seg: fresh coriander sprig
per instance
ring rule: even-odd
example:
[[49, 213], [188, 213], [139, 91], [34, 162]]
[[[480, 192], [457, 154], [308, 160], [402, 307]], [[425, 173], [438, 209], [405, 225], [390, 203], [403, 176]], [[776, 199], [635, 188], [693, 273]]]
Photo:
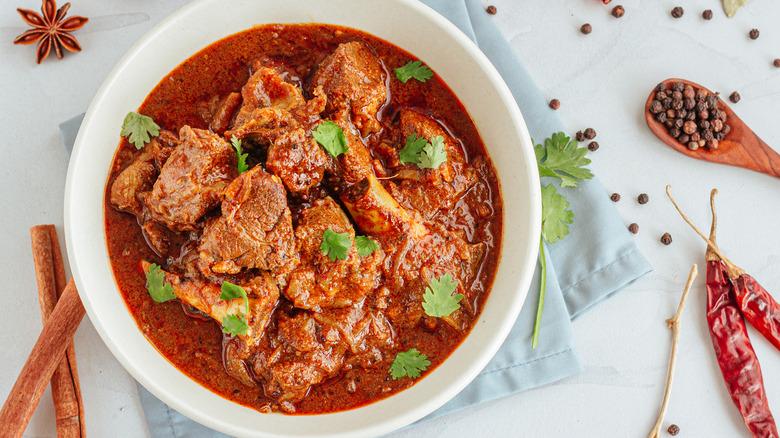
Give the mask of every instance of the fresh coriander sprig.
[[139, 150], [143, 148], [151, 139], [151, 137], [155, 137], [159, 135], [160, 128], [150, 117], [133, 112], [129, 112], [124, 119], [120, 135], [124, 136]]
[[422, 307], [427, 315], [434, 317], [445, 317], [450, 315], [461, 307], [459, 303], [464, 297], [463, 293], [453, 294], [457, 288], [458, 282], [454, 280], [450, 273], [446, 273], [438, 278], [432, 278], [423, 295]]
[[394, 69], [396, 77], [400, 82], [405, 83], [410, 79], [413, 78], [421, 82], [424, 82], [433, 77], [433, 73], [427, 65], [423, 65], [421, 60], [411, 61], [401, 67]]
[[146, 273], [147, 285], [146, 283], [147, 290], [154, 301], [160, 303], [168, 301], [177, 298], [173, 291], [173, 287], [170, 282], [165, 281], [164, 273], [161, 269], [159, 265], [153, 263], [149, 267]]
[[391, 365], [389, 371], [394, 380], [404, 377], [416, 378], [420, 376], [421, 371], [425, 371], [431, 363], [427, 358], [427, 356], [420, 353], [415, 347], [405, 352], [398, 353]]
[[355, 236], [355, 245], [359, 256], [364, 257], [373, 254], [378, 248], [379, 250], [379, 245], [374, 241], [365, 236]]
[[421, 169], [436, 169], [442, 164], [447, 161], [447, 153], [444, 144], [444, 136], [437, 136], [432, 138], [430, 143], [423, 137], [419, 137], [413, 133], [407, 137], [404, 147], [399, 152], [399, 160], [404, 163], [411, 163], [415, 164]]
[[346, 259], [352, 243], [348, 232], [338, 233], [329, 228], [323, 233], [321, 247], [320, 248], [323, 254], [328, 255], [332, 262], [337, 259], [342, 260]]
[[[233, 336], [238, 335], [245, 335], [248, 331], [249, 327], [246, 321], [246, 316], [239, 311], [234, 314], [225, 315], [222, 320], [223, 332]], [[249, 314], [249, 306], [247, 294], [244, 288], [228, 281], [224, 281], [221, 286], [221, 294], [219, 298], [223, 300], [230, 300], [238, 298], [243, 298], [245, 309], [245, 313]]]
[[317, 142], [334, 158], [341, 154], [348, 152], [347, 140], [342, 128], [337, 124], [331, 121], [327, 121], [320, 124], [316, 130], [312, 131], [312, 135]]
[[[560, 179], [562, 187], [574, 187], [582, 180], [589, 179], [594, 176], [589, 169], [582, 167], [590, 163], [589, 159], [584, 157], [588, 149], [578, 147], [578, 143], [561, 132], [554, 134], [541, 145], [535, 145], [535, 153], [541, 177], [551, 177]], [[570, 204], [563, 195], [559, 194], [554, 185], [550, 184], [542, 187], [542, 231], [540, 241], [540, 254], [541, 276], [539, 299], [532, 339], [532, 347], [537, 348], [546, 290], [546, 277], [547, 273], [544, 242], [554, 243], [568, 235], [569, 231], [569, 226], [574, 220], [574, 212], [568, 209]]]
[[246, 162], [247, 157], [249, 153], [243, 153], [242, 144], [242, 140], [235, 137], [231, 137], [231, 143], [236, 152], [238, 160], [237, 165], [238, 173], [240, 174], [248, 170], [248, 166]]

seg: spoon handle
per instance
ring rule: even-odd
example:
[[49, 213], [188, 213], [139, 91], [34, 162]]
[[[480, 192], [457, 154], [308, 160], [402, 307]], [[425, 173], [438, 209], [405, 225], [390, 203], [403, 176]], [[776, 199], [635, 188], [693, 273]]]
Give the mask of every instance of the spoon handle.
[[46, 323], [39, 337], [17, 379], [5, 403], [0, 411], [0, 429], [5, 437], [21, 437], [50, 379], [72, 337], [85, 314], [85, 310], [79, 296], [72, 278], [71, 279]]
[[757, 136], [753, 131], [748, 129], [742, 140], [743, 148], [739, 149], [741, 157], [736, 158], [743, 162], [753, 164], [743, 166], [775, 177], [780, 178], [780, 155], [776, 152], [766, 143]]

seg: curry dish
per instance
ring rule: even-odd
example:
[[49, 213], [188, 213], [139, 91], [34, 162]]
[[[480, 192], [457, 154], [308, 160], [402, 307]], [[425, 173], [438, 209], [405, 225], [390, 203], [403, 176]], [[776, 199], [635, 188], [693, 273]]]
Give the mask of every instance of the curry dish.
[[[105, 194], [105, 231], [114, 277], [128, 307], [145, 336], [173, 365], [208, 389], [228, 399], [264, 412], [315, 414], [355, 408], [406, 389], [445, 360], [475, 325], [494, 278], [500, 252], [503, 211], [496, 174], [474, 125], [455, 95], [433, 72], [403, 79], [399, 67], [426, 69], [411, 54], [367, 33], [330, 24], [263, 25], [217, 41], [178, 66], [153, 89], [137, 112], [152, 119], [162, 129], [139, 149], [123, 137], [114, 158]], [[154, 287], [170, 295], [165, 299], [153, 298]]]

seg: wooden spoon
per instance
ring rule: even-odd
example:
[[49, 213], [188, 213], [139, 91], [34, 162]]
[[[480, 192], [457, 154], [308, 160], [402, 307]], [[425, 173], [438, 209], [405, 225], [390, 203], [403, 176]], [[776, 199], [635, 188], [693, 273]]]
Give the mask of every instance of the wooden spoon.
[[[654, 134], [672, 148], [688, 156], [702, 160], [741, 167], [763, 173], [780, 178], [780, 155], [763, 141], [720, 99], [717, 108], [726, 112], [727, 118], [725, 124], [730, 125], [731, 131], [720, 141], [715, 151], [700, 147], [696, 150], [691, 150], [669, 134], [666, 126], [655, 119], [655, 115], [648, 110], [657, 90], [654, 87], [647, 100], [645, 107], [645, 112], [647, 124]], [[686, 85], [691, 85], [695, 90], [702, 89], [706, 90], [711, 94], [715, 94], [700, 85], [683, 79], [668, 79], [663, 81], [669, 90], [673, 83], [679, 81]]]

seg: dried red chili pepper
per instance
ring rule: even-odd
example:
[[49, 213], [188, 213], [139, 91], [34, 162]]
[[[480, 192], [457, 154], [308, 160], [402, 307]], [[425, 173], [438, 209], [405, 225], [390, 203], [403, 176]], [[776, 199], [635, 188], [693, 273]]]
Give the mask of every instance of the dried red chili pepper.
[[[778, 432], [769, 407], [759, 362], [748, 336], [746, 326], [733, 292], [735, 287], [728, 275], [729, 271], [724, 262], [718, 255], [713, 247], [709, 246], [706, 253], [707, 267], [707, 321], [717, 360], [732, 400], [739, 410], [748, 429], [754, 437], [778, 437]], [[714, 195], [718, 192], [714, 189], [711, 194], [712, 222], [710, 241], [715, 243], [717, 218], [714, 206]]]
[[734, 278], [732, 273], [729, 269], [729, 275], [732, 281], [737, 302], [746, 320], [752, 325], [768, 340], [777, 348], [780, 349], [780, 306], [764, 288], [752, 277], [745, 273], [741, 273]]

